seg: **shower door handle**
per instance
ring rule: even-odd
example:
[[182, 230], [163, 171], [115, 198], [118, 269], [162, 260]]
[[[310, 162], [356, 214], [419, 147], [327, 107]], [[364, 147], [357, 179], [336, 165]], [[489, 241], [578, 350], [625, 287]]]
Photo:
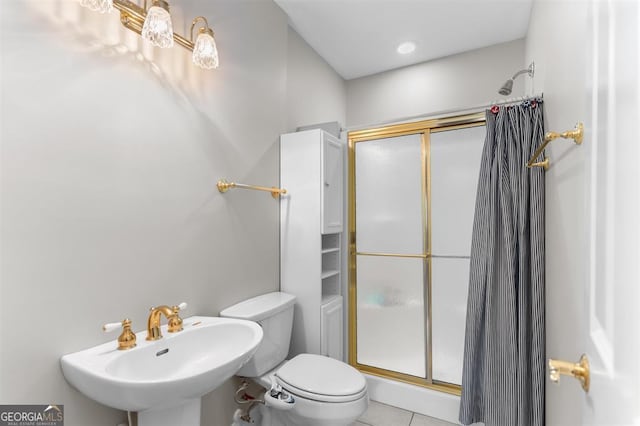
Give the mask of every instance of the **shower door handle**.
[[583, 354], [577, 364], [575, 363], [559, 360], [549, 359], [548, 363], [549, 369], [549, 377], [552, 382], [559, 383], [560, 375], [565, 375], [572, 376], [581, 382], [582, 387], [585, 392], [589, 392], [590, 378], [590, 371], [589, 362], [587, 356]]

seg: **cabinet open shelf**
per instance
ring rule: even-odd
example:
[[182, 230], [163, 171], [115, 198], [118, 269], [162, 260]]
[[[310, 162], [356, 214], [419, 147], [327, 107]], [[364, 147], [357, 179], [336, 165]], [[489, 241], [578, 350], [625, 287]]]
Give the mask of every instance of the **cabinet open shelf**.
[[339, 249], [340, 247], [340, 233], [335, 233], [337, 234], [323, 234], [322, 237], [322, 250], [335, 249]]
[[339, 274], [341, 272], [338, 270], [325, 270], [327, 271], [322, 271], [321, 278], [321, 279], [325, 279]]
[[333, 294], [329, 294], [327, 295], [323, 295], [321, 301], [321, 305], [326, 305], [341, 296]]
[[336, 252], [339, 252], [340, 250], [340, 248], [336, 247], [337, 248], [332, 248], [322, 249], [321, 253], [324, 254]]
[[321, 293], [323, 302], [326, 297], [331, 297], [340, 295], [340, 275], [337, 273], [322, 279], [322, 284]]

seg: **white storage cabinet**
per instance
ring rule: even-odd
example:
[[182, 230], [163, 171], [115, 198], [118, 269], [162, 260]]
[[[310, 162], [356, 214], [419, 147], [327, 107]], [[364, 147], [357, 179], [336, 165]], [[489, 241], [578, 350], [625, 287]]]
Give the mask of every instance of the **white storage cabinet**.
[[341, 234], [343, 230], [344, 145], [340, 140], [319, 129], [304, 131], [282, 135], [280, 141], [280, 185], [289, 192], [281, 198], [280, 213], [280, 257], [281, 291], [297, 296], [290, 356], [294, 356], [300, 353], [312, 353], [325, 355], [342, 360], [343, 354], [343, 301], [341, 296]]

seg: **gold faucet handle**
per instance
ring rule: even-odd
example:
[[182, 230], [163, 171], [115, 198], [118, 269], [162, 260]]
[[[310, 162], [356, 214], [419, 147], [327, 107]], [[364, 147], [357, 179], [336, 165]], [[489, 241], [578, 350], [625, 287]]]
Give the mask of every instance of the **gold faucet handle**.
[[123, 321], [119, 322], [110, 323], [104, 324], [102, 328], [104, 332], [111, 332], [122, 327], [122, 332], [118, 338], [118, 349], [123, 350], [130, 349], [136, 346], [136, 335], [132, 332], [131, 327], [132, 323], [130, 319], [124, 319]]
[[172, 333], [174, 332], [178, 332], [183, 330], [183, 321], [179, 315], [179, 311], [186, 309], [188, 305], [186, 302], [183, 302], [178, 305], [174, 305], [172, 308], [173, 314], [169, 319], [168, 324], [168, 332]]

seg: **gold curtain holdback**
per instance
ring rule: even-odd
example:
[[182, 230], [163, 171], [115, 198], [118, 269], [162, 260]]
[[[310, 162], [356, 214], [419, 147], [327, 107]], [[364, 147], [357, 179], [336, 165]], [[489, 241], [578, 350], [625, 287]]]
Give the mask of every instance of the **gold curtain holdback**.
[[590, 368], [587, 356], [583, 354], [577, 363], [559, 360], [549, 359], [548, 363], [549, 369], [549, 377], [552, 382], [558, 383], [560, 379], [560, 375], [565, 375], [572, 376], [581, 382], [582, 387], [585, 392], [589, 392], [590, 380]]

